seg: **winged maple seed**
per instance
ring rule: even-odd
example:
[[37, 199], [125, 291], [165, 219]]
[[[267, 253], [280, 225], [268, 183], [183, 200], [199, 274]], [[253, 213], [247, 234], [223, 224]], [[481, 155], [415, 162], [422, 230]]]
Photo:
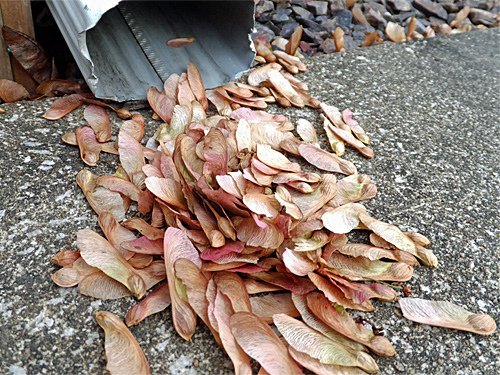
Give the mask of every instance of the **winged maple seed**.
[[[119, 298], [132, 295], [141, 300], [129, 310], [124, 320], [129, 327], [171, 306], [174, 329], [188, 341], [196, 331], [198, 316], [233, 362], [236, 374], [252, 374], [251, 358], [259, 363], [263, 374], [300, 374], [302, 367], [319, 374], [356, 374], [377, 372], [378, 366], [369, 352], [385, 357], [396, 354], [388, 339], [352, 319], [349, 310], [375, 311], [373, 300], [394, 301], [398, 296], [396, 283], [409, 280], [419, 262], [435, 268], [438, 259], [426, 248], [431, 242], [418, 232], [405, 232], [370, 215], [361, 201], [373, 198], [378, 190], [369, 177], [358, 173], [354, 164], [342, 157], [345, 143], [369, 158], [373, 156], [369, 138], [349, 109], [341, 112], [337, 107], [318, 102], [309, 95], [306, 86], [290, 73], [305, 69], [299, 57], [274, 50], [265, 41], [256, 41], [257, 51], [266, 63], [249, 73], [247, 83], [230, 83], [206, 92], [196, 66], [190, 64], [186, 74], [170, 76], [161, 90], [152, 87], [146, 96], [160, 123], [154, 135], [144, 143], [145, 121], [141, 115], [126, 113], [116, 138], [112, 135], [107, 107], [92, 100], [83, 113], [88, 124], [64, 135], [63, 141], [79, 146], [83, 162], [92, 167], [98, 162], [100, 151], [116, 151], [120, 165], [113, 176], [97, 176], [85, 168], [77, 176], [77, 182], [93, 210], [97, 213], [104, 237], [87, 228], [77, 233], [77, 251], [64, 249], [51, 260], [62, 267], [51, 276], [60, 287], [78, 287], [79, 293], [96, 298]], [[442, 303], [426, 304], [402, 299], [403, 314], [414, 321], [489, 334], [496, 328], [488, 316], [471, 314]], [[100, 311], [96, 318], [106, 332], [106, 351], [110, 372], [119, 371], [122, 365], [134, 373], [147, 373], [148, 367], [138, 345], [119, 318]], [[306, 105], [323, 111], [322, 125], [299, 119], [296, 130], [303, 140], [294, 137], [294, 124], [285, 116], [261, 111], [274, 101], [300, 107]], [[78, 93], [56, 100], [44, 116], [56, 120], [89, 101]], [[323, 126], [334, 153], [321, 149], [315, 130]], [[351, 243], [347, 235], [354, 231], [368, 231], [370, 243]], [[125, 219], [132, 201], [143, 216]], [[297, 50], [298, 30], [286, 48], [291, 53]], [[207, 111], [210, 101], [218, 113]], [[269, 326], [274, 323], [282, 338]]]

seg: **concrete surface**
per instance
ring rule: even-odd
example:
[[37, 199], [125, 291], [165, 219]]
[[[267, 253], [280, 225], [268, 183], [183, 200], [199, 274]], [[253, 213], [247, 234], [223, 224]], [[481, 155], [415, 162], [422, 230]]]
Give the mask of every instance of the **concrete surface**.
[[[488, 312], [499, 322], [498, 212], [500, 155], [498, 151], [499, 85], [499, 32], [493, 30], [406, 44], [388, 44], [347, 53], [322, 56], [308, 61], [311, 71], [301, 76], [318, 98], [341, 108], [350, 107], [373, 140], [376, 157], [368, 162], [349, 150], [346, 157], [355, 162], [361, 172], [371, 175], [378, 184], [380, 195], [367, 205], [374, 216], [428, 235], [441, 265], [433, 271], [420, 267], [410, 285], [416, 296], [452, 301], [477, 312]], [[51, 100], [2, 105], [0, 120], [0, 374], [101, 374], [105, 365], [102, 333], [93, 319], [93, 311], [106, 309], [123, 316], [133, 299], [110, 302], [93, 300], [76, 294], [75, 289], [62, 289], [51, 283], [50, 274], [56, 269], [48, 260], [58, 249], [74, 244], [77, 229], [96, 226], [96, 219], [73, 180], [83, 165], [76, 149], [59, 142], [60, 135], [82, 123], [82, 111], [77, 111], [61, 121], [50, 122], [40, 118]], [[498, 334], [486, 337], [414, 324], [403, 319], [396, 305], [379, 303], [377, 311], [368, 318], [384, 328], [399, 353], [395, 359], [378, 360], [382, 374], [495, 374], [500, 368]], [[173, 331], [169, 312], [149, 318], [132, 330], [143, 347], [155, 374], [230, 374], [232, 366], [204, 329], [199, 329], [191, 343], [183, 342]], [[317, 112], [306, 110], [287, 110], [287, 114], [293, 118], [317, 119]], [[94, 171], [99, 174], [112, 171], [114, 157], [107, 156]]]

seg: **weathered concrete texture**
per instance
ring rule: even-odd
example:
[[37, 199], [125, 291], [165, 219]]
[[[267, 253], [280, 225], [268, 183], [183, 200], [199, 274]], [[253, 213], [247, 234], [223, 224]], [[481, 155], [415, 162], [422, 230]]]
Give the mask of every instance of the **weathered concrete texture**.
[[[356, 163], [360, 172], [373, 176], [379, 187], [379, 196], [367, 205], [375, 217], [427, 234], [441, 263], [437, 270], [419, 268], [410, 284], [416, 296], [453, 301], [474, 311], [488, 312], [499, 322], [498, 295], [498, 190], [499, 140], [496, 128], [499, 116], [498, 32], [493, 30], [407, 44], [379, 46], [348, 53], [323, 56], [309, 61], [311, 71], [301, 76], [316, 96], [330, 104], [353, 109], [373, 141], [376, 157], [368, 162], [349, 150], [346, 157]], [[0, 281], [0, 372], [18, 374], [101, 374], [105, 364], [103, 353], [103, 334], [92, 318], [95, 310], [106, 309], [123, 316], [133, 299], [112, 302], [92, 300], [77, 294], [74, 289], [61, 289], [51, 283], [50, 274], [56, 269], [47, 259], [59, 249], [73, 245], [77, 229], [96, 226], [96, 220], [74, 182], [74, 176], [82, 168], [77, 149], [61, 144], [60, 135], [82, 123], [82, 111], [77, 111], [61, 121], [49, 122], [40, 117], [50, 102], [46, 100], [1, 106], [7, 112], [0, 115]], [[399, 353], [395, 359], [378, 360], [383, 374], [492, 374], [498, 371], [498, 334], [486, 337], [414, 324], [402, 318], [396, 304], [381, 304], [368, 318], [384, 328]], [[204, 329], [199, 330], [191, 343], [183, 342], [173, 331], [169, 312], [148, 319], [132, 330], [143, 347], [155, 374], [203, 374], [232, 373], [232, 366]], [[317, 119], [317, 112], [306, 110], [288, 110], [290, 117]], [[99, 173], [111, 172], [114, 158], [108, 155], [94, 172]]]

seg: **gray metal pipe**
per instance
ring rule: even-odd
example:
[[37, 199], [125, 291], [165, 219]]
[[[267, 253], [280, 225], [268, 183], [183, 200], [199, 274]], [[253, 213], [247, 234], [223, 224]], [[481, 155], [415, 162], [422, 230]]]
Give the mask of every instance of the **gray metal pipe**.
[[[96, 97], [121, 101], [145, 99], [145, 94], [151, 85], [161, 87], [162, 83], [170, 74], [183, 72], [189, 62], [194, 63], [200, 71], [206, 87], [214, 87], [222, 84], [249, 69], [254, 57], [250, 36], [254, 23], [254, 0], [226, 1], [133, 1], [109, 0], [47, 0], [48, 5], [86, 81]], [[167, 47], [167, 40], [184, 37], [195, 37], [195, 43], [179, 48]]]

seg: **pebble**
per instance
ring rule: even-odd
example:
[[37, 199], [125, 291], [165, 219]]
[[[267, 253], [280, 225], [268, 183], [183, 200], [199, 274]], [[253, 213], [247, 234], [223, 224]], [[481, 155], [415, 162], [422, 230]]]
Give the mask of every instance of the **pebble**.
[[485, 10], [474, 8], [473, 7], [470, 11], [469, 16], [473, 24], [477, 25], [480, 24], [487, 26], [492, 26], [496, 23], [495, 16], [491, 13]]
[[416, 8], [420, 9], [423, 13], [429, 16], [435, 16], [441, 18], [445, 20], [447, 19], [447, 13], [445, 9], [438, 3], [430, 0], [414, 0], [413, 2]]
[[406, 12], [410, 11], [414, 8], [409, 0], [387, 0], [387, 2], [390, 6], [393, 9], [398, 12]]
[[348, 10], [341, 10], [343, 11], [339, 11], [335, 12], [335, 20], [338, 26], [339, 26], [345, 29], [349, 29], [351, 25], [352, 21], [352, 13]]
[[313, 14], [317, 16], [320, 15], [326, 15], [328, 11], [328, 2], [326, 1], [309, 1], [308, 3], [307, 1], [307, 6]]
[[311, 20], [314, 18], [313, 14], [306, 9], [300, 6], [292, 6], [292, 9], [295, 14], [299, 17], [303, 19], [306, 19]]

